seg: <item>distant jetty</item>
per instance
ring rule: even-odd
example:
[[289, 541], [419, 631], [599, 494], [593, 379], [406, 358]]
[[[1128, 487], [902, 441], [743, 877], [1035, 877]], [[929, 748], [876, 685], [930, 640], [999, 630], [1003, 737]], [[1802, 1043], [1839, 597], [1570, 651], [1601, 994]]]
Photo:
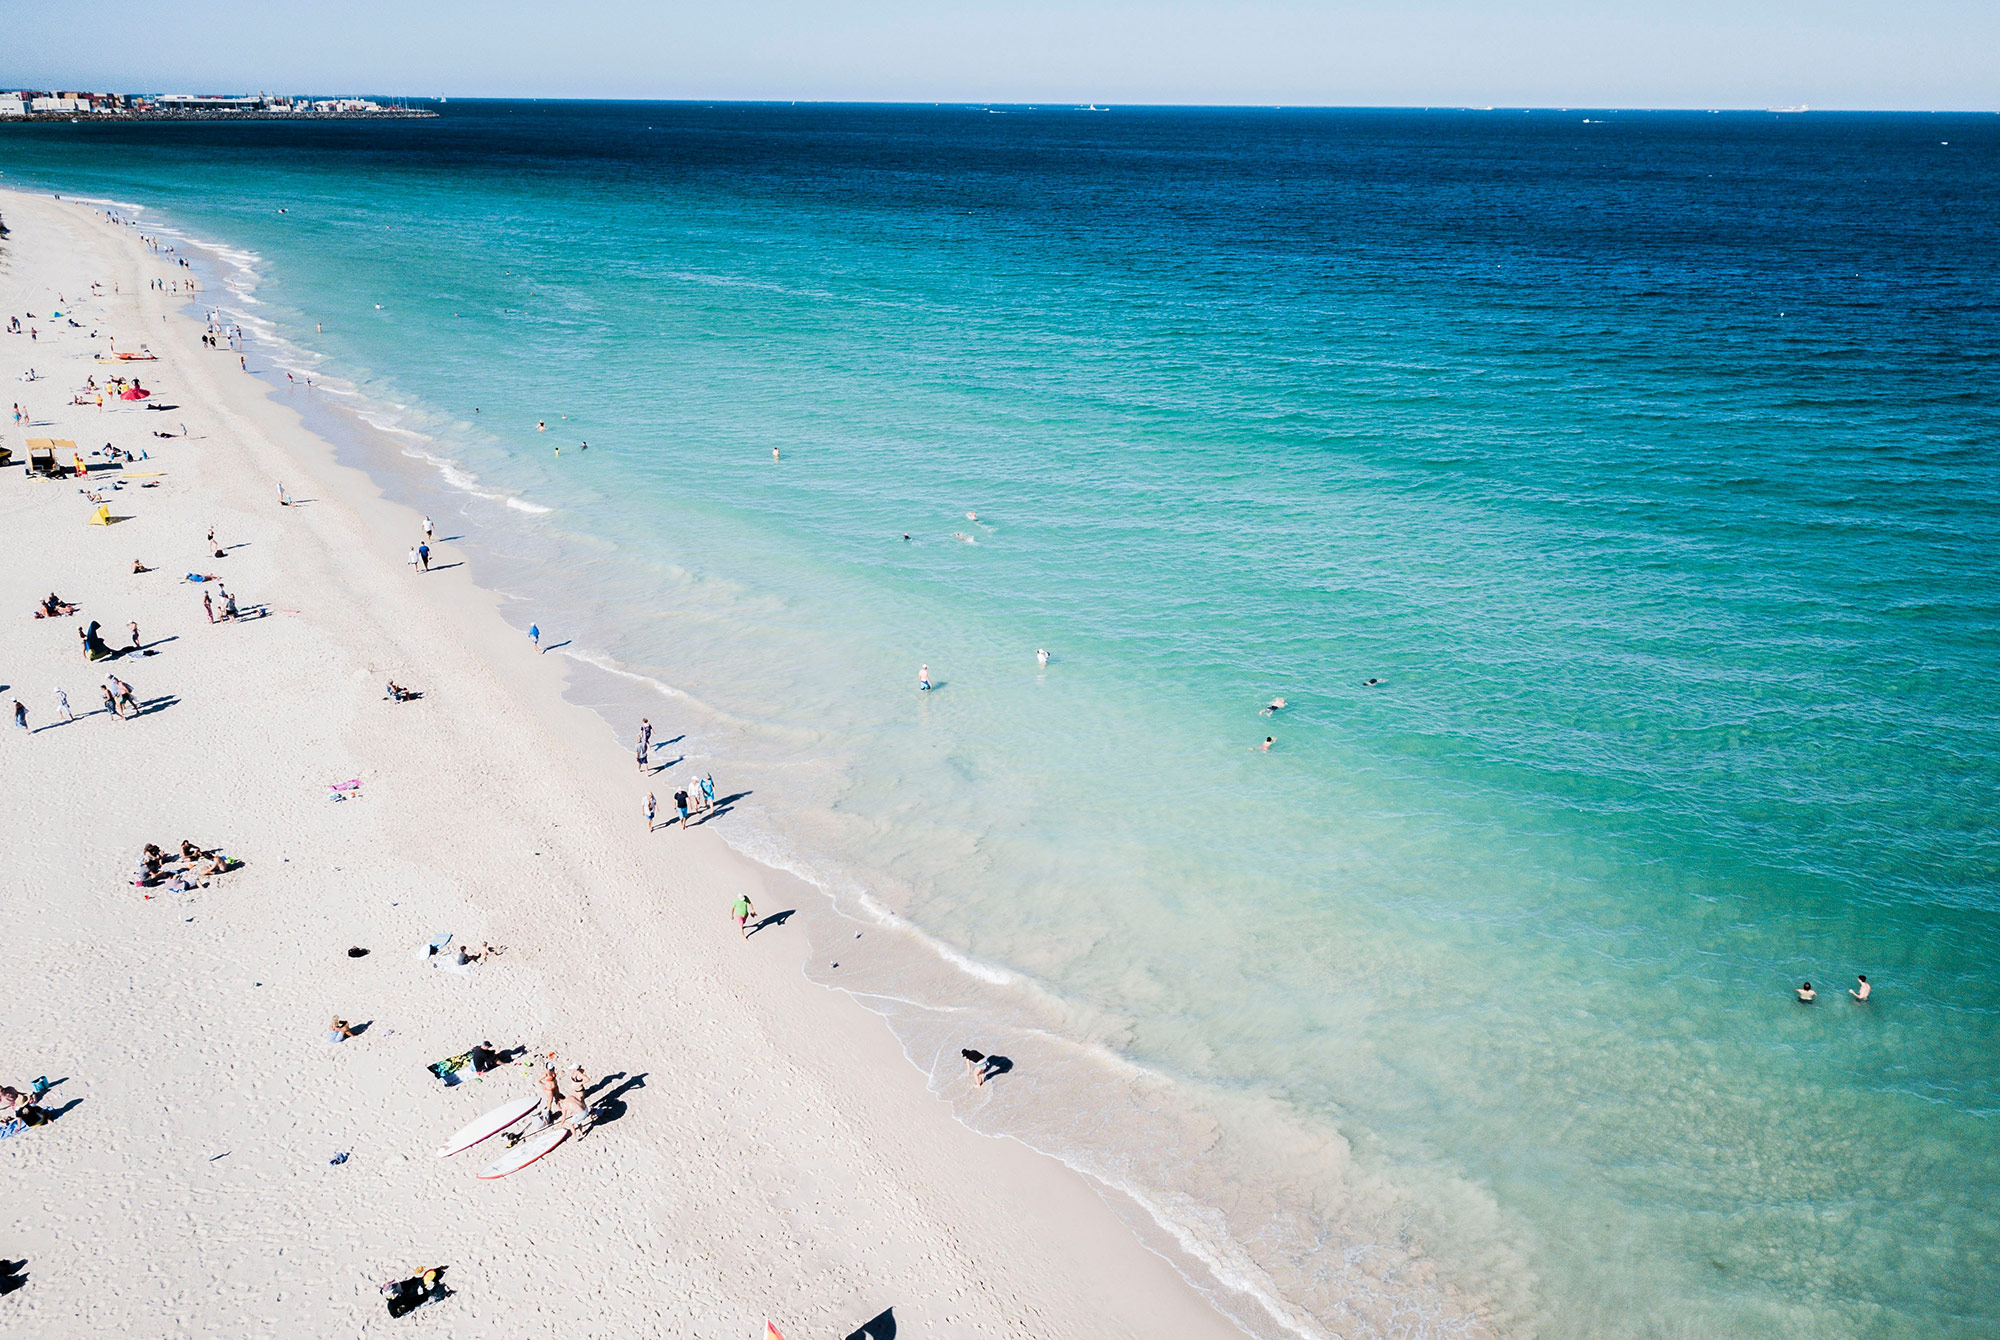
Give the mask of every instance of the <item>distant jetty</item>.
[[386, 104], [363, 98], [318, 98], [266, 95], [201, 95], [179, 94], [141, 95], [27, 90], [0, 93], [0, 126], [10, 122], [181, 121], [286, 121], [348, 119], [416, 119], [437, 117], [435, 110], [393, 102]]

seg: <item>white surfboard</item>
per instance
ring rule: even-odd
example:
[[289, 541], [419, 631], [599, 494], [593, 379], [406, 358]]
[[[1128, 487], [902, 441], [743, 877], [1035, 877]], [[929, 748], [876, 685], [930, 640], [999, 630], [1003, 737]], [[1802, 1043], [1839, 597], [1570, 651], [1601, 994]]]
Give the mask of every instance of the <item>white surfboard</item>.
[[529, 1095], [509, 1102], [486, 1113], [451, 1136], [438, 1151], [438, 1157], [448, 1157], [472, 1146], [514, 1125], [541, 1106], [543, 1100], [537, 1095]]
[[525, 1168], [558, 1146], [570, 1133], [568, 1124], [560, 1123], [523, 1141], [512, 1150], [480, 1171], [477, 1177], [487, 1180], [501, 1178]]

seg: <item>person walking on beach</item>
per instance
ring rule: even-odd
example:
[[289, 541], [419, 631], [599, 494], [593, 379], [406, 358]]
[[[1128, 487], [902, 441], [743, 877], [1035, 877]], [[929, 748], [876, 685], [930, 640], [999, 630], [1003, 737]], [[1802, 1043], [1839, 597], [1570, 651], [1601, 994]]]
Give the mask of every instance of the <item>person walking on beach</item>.
[[116, 698], [108, 685], [100, 685], [104, 701], [104, 708], [120, 719], [123, 719], [122, 714], [119, 710]]
[[928, 692], [933, 688], [927, 663], [920, 666], [919, 677], [919, 691]]
[[211, 594], [205, 590], [202, 598], [207, 619], [212, 625], [215, 621], [215, 614]]
[[539, 650], [539, 645], [540, 631], [538, 625], [532, 623], [528, 632], [534, 646]]
[[755, 916], [755, 911], [751, 901], [747, 895], [739, 895], [731, 907], [731, 915], [738, 926], [741, 936], [747, 940], [748, 924], [751, 918]]
[[657, 805], [655, 795], [649, 791], [646, 798], [645, 811], [649, 834], [656, 831], [656, 813]]
[[28, 730], [27, 710], [24, 703], [17, 699], [13, 703], [15, 723], [18, 728], [24, 731]]
[[430, 548], [428, 543], [421, 543], [416, 550], [421, 561], [423, 572], [427, 573], [429, 569], [430, 555]]
[[75, 718], [65, 691], [58, 686], [54, 691], [61, 712], [66, 721], [73, 721]]
[[135, 621], [131, 621], [128, 625], [130, 638], [129, 650], [135, 651], [140, 649], [141, 641], [139, 627]]
[[683, 830], [687, 827], [689, 816], [689, 794], [684, 788], [675, 792], [673, 797], [678, 811], [680, 826]]
[[646, 771], [649, 763], [652, 734], [652, 729], [649, 719], [642, 717], [636, 751], [638, 768], [642, 773]]
[[1867, 1002], [1871, 993], [1871, 987], [1866, 975], [1858, 975], [1858, 988], [1850, 988], [1850, 994], [1857, 1002]]
[[117, 697], [116, 702], [119, 707], [131, 707], [133, 716], [138, 715], [138, 706], [136, 702], [133, 689], [129, 684], [114, 676], [109, 676], [109, 682], [117, 688]]
[[434, 537], [434, 530], [432, 520], [427, 514], [422, 519], [424, 537], [427, 542]]
[[701, 780], [699, 787], [702, 799], [702, 806], [704, 813], [712, 811], [715, 805], [715, 785], [712, 774], [705, 774]]
[[418, 548], [413, 545], [409, 551], [407, 560], [412, 569], [414, 574], [420, 570], [420, 560]]

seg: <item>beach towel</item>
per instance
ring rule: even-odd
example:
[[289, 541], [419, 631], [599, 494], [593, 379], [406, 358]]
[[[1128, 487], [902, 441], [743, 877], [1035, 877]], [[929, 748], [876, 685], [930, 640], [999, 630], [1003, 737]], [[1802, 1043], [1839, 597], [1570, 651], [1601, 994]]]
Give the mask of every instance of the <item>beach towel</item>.
[[469, 1053], [449, 1057], [426, 1068], [447, 1087], [454, 1086], [462, 1082], [468, 1074], [474, 1073], [471, 1054]]
[[25, 1124], [17, 1118], [10, 1118], [0, 1123], [0, 1139], [8, 1139], [26, 1129]]

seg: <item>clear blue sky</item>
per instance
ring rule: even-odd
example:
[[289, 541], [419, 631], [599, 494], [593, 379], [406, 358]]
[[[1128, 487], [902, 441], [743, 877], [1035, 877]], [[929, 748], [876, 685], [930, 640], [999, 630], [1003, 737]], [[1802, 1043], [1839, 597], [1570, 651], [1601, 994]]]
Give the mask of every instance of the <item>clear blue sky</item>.
[[0, 87], [52, 86], [129, 91], [341, 91], [482, 96], [1299, 104], [1925, 108], [2000, 109], [2000, 0], [1651, 0], [1414, 0], [1410, 3], [1272, 0], [710, 0], [706, 3], [615, 3], [610, 0], [327, 0], [189, 1], [140, 7], [123, 0], [13, 1], [0, 13]]

